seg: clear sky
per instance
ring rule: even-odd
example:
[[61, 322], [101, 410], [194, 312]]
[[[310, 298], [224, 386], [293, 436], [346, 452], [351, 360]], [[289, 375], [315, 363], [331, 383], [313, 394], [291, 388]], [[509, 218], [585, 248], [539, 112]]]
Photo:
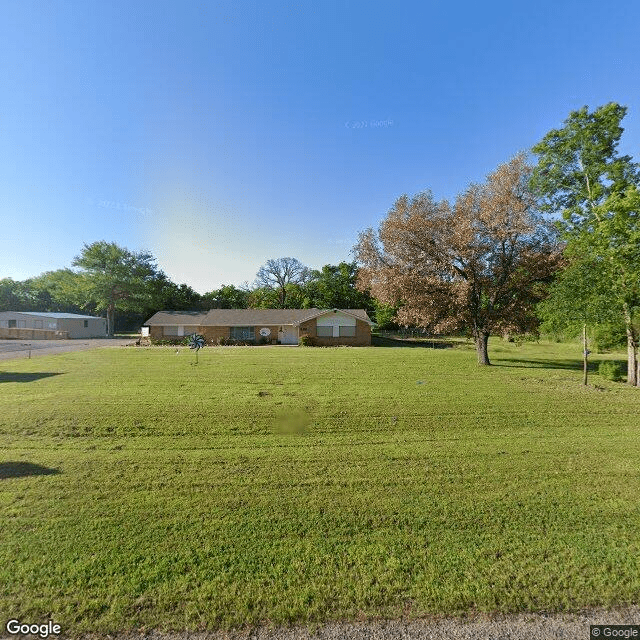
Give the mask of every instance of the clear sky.
[[111, 240], [132, 250], [150, 250], [169, 277], [202, 292], [252, 279], [268, 258], [294, 257], [313, 268], [352, 259], [350, 252], [361, 229], [376, 227], [399, 195], [431, 189], [437, 198], [451, 198], [521, 149], [528, 149], [577, 108], [616, 101], [629, 107], [621, 149], [640, 161], [640, 2], [628, 0], [613, 3], [589, 0], [383, 2], [375, 0], [256, 1], [24, 0], [2, 3], [0, 19], [0, 277], [23, 279], [70, 265], [85, 243]]

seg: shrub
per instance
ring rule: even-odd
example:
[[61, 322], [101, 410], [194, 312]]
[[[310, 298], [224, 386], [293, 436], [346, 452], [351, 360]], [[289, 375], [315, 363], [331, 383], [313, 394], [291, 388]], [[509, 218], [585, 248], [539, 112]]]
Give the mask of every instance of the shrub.
[[535, 333], [525, 333], [523, 334], [518, 334], [513, 337], [513, 342], [515, 342], [516, 346], [521, 346], [526, 343], [539, 342], [540, 336]]
[[602, 323], [596, 326], [593, 330], [593, 343], [595, 347], [595, 351], [599, 353], [605, 352], [625, 347], [627, 343], [625, 328], [622, 323]]
[[299, 337], [299, 339], [298, 346], [315, 346], [315, 341], [313, 337], [308, 335], [303, 335]]
[[614, 362], [608, 361], [604, 361], [599, 364], [598, 371], [599, 375], [603, 377], [608, 380], [616, 382], [622, 380], [622, 371], [620, 366]]
[[189, 337], [164, 338], [150, 338], [151, 344], [158, 346], [188, 346]]
[[222, 336], [217, 339], [217, 345], [222, 346], [229, 344], [229, 339], [223, 336]]
[[270, 343], [270, 339], [264, 336], [261, 336], [258, 342], [258, 344], [263, 345], [269, 344]]

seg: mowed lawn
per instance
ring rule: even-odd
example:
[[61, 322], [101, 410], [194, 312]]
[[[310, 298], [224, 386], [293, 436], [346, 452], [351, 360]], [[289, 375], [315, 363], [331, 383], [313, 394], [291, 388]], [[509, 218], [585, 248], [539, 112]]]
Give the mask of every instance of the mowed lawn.
[[518, 347], [492, 338], [489, 352], [496, 367], [479, 368], [471, 348], [210, 348], [201, 350], [197, 367], [193, 351], [166, 348], [98, 350], [0, 363], [0, 538], [0, 611], [24, 622], [55, 620], [66, 633], [126, 631], [140, 627], [180, 630], [430, 614], [457, 614], [469, 611], [557, 611], [640, 602], [640, 391], [593, 376], [587, 389], [581, 385], [580, 345], [536, 344]]

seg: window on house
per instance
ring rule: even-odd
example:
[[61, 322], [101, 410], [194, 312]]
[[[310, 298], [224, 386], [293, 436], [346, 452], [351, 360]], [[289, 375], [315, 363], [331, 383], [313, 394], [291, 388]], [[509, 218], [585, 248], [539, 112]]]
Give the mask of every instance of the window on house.
[[84, 328], [88, 328], [88, 320], [84, 320]]
[[55, 322], [49, 322], [48, 324], [48, 328], [51, 329], [57, 329], [57, 323]]
[[34, 323], [34, 328], [37, 329], [42, 329], [43, 327], [43, 321], [41, 320], [35, 320]]
[[354, 326], [339, 326], [339, 336], [342, 337], [355, 337], [356, 335], [356, 327]]
[[246, 326], [231, 326], [230, 329], [230, 338], [237, 340], [255, 340], [255, 327]]
[[18, 320], [18, 328], [26, 328], [26, 320]]
[[8, 328], [9, 325], [7, 320], [0, 320], [0, 328]]
[[163, 331], [163, 335], [168, 336], [178, 336], [178, 326], [164, 326]]
[[16, 328], [16, 320], [14, 319], [9, 319], [8, 322], [8, 328]]
[[331, 326], [317, 326], [317, 337], [332, 337], [333, 335], [333, 327]]

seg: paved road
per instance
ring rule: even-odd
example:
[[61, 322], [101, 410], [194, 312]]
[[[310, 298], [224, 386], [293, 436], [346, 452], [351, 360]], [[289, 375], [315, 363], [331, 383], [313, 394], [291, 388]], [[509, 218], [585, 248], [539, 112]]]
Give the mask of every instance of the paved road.
[[99, 348], [124, 346], [133, 343], [135, 340], [131, 338], [117, 338], [113, 339], [87, 339], [65, 340], [21, 340], [17, 339], [7, 340], [4, 339], [0, 340], [0, 360], [29, 358], [29, 351], [32, 358], [39, 356]]

